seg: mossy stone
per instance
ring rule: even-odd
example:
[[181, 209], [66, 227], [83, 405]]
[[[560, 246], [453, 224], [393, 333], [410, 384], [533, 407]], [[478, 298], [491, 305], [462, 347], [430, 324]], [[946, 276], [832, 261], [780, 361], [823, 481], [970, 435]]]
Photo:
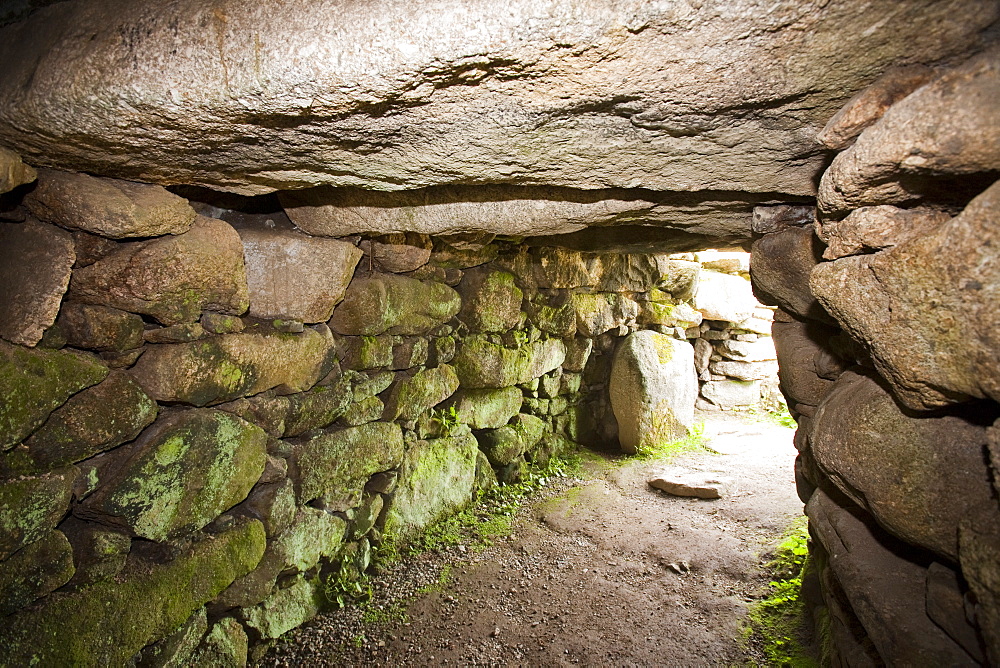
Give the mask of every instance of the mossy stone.
[[231, 617], [224, 617], [213, 624], [196, 650], [190, 662], [194, 666], [210, 666], [214, 668], [243, 668], [247, 665], [249, 644], [247, 635], [242, 625], [235, 619]]
[[114, 372], [100, 383], [76, 394], [51, 414], [46, 422], [21, 446], [26, 450], [25, 473], [45, 471], [77, 462], [136, 438], [143, 429], [155, 420], [158, 410], [157, 405], [133, 379], [121, 372]]
[[462, 298], [462, 306], [459, 317], [469, 328], [473, 332], [503, 332], [517, 326], [520, 316], [523, 293], [516, 285], [514, 276], [506, 272], [477, 267], [466, 271], [457, 288]]
[[74, 587], [78, 587], [112, 577], [121, 571], [125, 564], [131, 548], [131, 540], [129, 536], [100, 524], [85, 522], [75, 517], [71, 516], [59, 525], [59, 529], [65, 534], [73, 548], [73, 560], [76, 570], [68, 584]]
[[359, 426], [320, 434], [296, 445], [294, 460], [299, 476], [299, 499], [303, 503], [325, 495], [325, 501], [340, 510], [345, 510], [356, 505], [365, 482], [371, 475], [397, 467], [403, 456], [403, 443], [402, 430], [397, 423], [373, 422]]
[[346, 520], [321, 510], [306, 507], [298, 510], [293, 520], [279, 535], [269, 542], [263, 556], [255, 569], [231, 584], [212, 604], [217, 607], [223, 608], [255, 606], [271, 594], [279, 575], [307, 571], [317, 565], [321, 559], [334, 557], [340, 549], [346, 532]]
[[220, 335], [189, 343], [151, 345], [130, 372], [150, 396], [161, 402], [179, 402], [200, 406], [229, 401], [240, 397], [257, 394], [273, 388], [284, 393], [302, 392], [310, 388], [331, 371], [336, 360], [332, 334], [324, 328], [323, 332], [310, 328], [299, 334], [290, 334], [263, 328], [257, 331]]
[[453, 404], [456, 410], [458, 421], [467, 424], [474, 429], [498, 428], [508, 423], [512, 417], [520, 411], [523, 399], [522, 391], [515, 386], [496, 389], [491, 388], [473, 389], [460, 388], [454, 399]]
[[263, 638], [276, 638], [314, 617], [322, 609], [323, 599], [322, 589], [317, 580], [299, 576], [291, 586], [279, 590], [254, 607], [242, 610], [238, 613], [246, 626], [253, 630]]
[[493, 430], [484, 431], [478, 434], [477, 438], [480, 448], [495, 467], [506, 466], [535, 446], [542, 436], [545, 429], [545, 422], [538, 417], [522, 413], [517, 415], [509, 424]]
[[400, 419], [409, 421], [415, 420], [426, 410], [440, 403], [452, 395], [459, 388], [459, 380], [453, 368], [447, 364], [420, 371], [411, 377], [404, 378], [396, 383], [390, 391], [383, 419], [388, 420]]
[[61, 531], [53, 530], [40, 539], [24, 547], [1, 564], [0, 571], [0, 614], [8, 615], [29, 604], [66, 583], [74, 575], [73, 553], [69, 542]]
[[348, 426], [357, 426], [381, 419], [385, 411], [385, 405], [381, 399], [376, 396], [372, 396], [360, 401], [353, 402], [348, 406], [341, 419], [342, 423]]
[[460, 428], [458, 433], [450, 437], [417, 442], [407, 450], [400, 467], [399, 482], [386, 518], [385, 532], [405, 540], [446, 514], [456, 511], [470, 502], [476, 479], [477, 443], [468, 428]]
[[7, 449], [25, 438], [41, 425], [52, 411], [64, 403], [72, 395], [103, 380], [108, 375], [108, 368], [90, 357], [73, 352], [36, 349], [30, 349], [0, 341], [0, 449]]
[[0, 482], [0, 560], [5, 559], [25, 545], [37, 541], [55, 527], [68, 511], [74, 482], [79, 472], [77, 468], [67, 468], [37, 477], [26, 477]]
[[181, 624], [179, 628], [166, 637], [145, 648], [135, 657], [134, 662], [136, 668], [182, 668], [189, 665], [200, 665], [190, 661], [208, 627], [206, 610], [202, 607]]
[[255, 520], [238, 523], [228, 530], [197, 542], [174, 560], [161, 564], [134, 559], [118, 579], [100, 582], [76, 592], [50, 594], [42, 605], [8, 617], [0, 630], [0, 644], [5, 650], [0, 665], [9, 666], [35, 665], [96, 666], [123, 665], [143, 647], [171, 633], [194, 612], [214, 597], [234, 580], [255, 567], [264, 551], [265, 537], [262, 525]]
[[407, 277], [391, 274], [375, 274], [354, 278], [348, 288], [344, 299], [335, 309], [328, 326], [338, 334], [354, 336], [375, 336], [386, 333], [396, 335], [424, 335], [452, 318], [461, 308], [461, 299], [456, 291], [444, 284], [433, 281], [422, 281]]
[[137, 535], [151, 540], [162, 541], [192, 532], [206, 525], [219, 514], [243, 500], [260, 477], [265, 465], [267, 436], [263, 430], [231, 414], [211, 409], [192, 409], [167, 415], [147, 430], [133, 445], [129, 459], [85, 501], [77, 512], [83, 516], [95, 516], [103, 521], [127, 527]]
[[289, 407], [285, 421], [284, 436], [293, 437], [311, 430], [325, 427], [331, 424], [345, 413], [350, 405], [353, 396], [350, 380], [342, 376], [339, 380], [331, 385], [315, 387], [308, 391], [287, 396]]
[[566, 338], [574, 336], [577, 330], [576, 311], [571, 300], [558, 306], [544, 304], [528, 303], [527, 312], [532, 322], [542, 331], [555, 337]]
[[138, 348], [143, 344], [144, 321], [138, 315], [110, 307], [72, 302], [65, 302], [61, 308], [56, 322], [66, 339], [67, 344], [75, 347], [103, 351], [123, 351]]
[[393, 353], [393, 337], [386, 335], [380, 336], [345, 336], [338, 342], [343, 369], [362, 370], [386, 367], [392, 364], [394, 358]]
[[560, 366], [565, 358], [567, 346], [559, 339], [544, 339], [526, 343], [515, 348], [508, 348], [498, 343], [494, 343], [482, 335], [473, 335], [465, 338], [452, 364], [463, 388], [502, 388], [528, 382]]

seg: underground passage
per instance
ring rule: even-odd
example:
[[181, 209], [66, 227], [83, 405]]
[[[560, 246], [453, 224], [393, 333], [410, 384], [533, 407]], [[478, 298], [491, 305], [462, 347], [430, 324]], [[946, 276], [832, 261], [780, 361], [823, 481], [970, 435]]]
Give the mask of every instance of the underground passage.
[[497, 6], [475, 1], [293, 0], [260, 4], [220, 0], [3, 0], [0, 15], [0, 666], [607, 665], [1000, 666], [1000, 6], [994, 1], [516, 0]]

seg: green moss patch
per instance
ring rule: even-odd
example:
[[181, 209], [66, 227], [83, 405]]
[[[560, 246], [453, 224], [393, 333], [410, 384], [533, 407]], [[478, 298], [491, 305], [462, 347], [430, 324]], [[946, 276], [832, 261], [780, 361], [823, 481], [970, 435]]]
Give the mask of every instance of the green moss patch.
[[765, 598], [752, 605], [748, 612], [745, 634], [747, 642], [756, 647], [766, 656], [768, 665], [798, 668], [812, 668], [820, 666], [808, 644], [810, 637], [810, 625], [801, 596], [803, 577], [809, 567], [808, 534], [806, 518], [802, 517], [794, 526], [779, 545], [766, 568], [772, 577]]
[[255, 520], [237, 525], [232, 529], [197, 542], [186, 552], [166, 564], [151, 564], [135, 560], [126, 567], [127, 577], [101, 582], [77, 592], [51, 594], [42, 606], [8, 617], [0, 628], [1, 666], [45, 665], [50, 666], [122, 666], [144, 646], [173, 632], [191, 615], [236, 579], [255, 567], [264, 551], [265, 537], [263, 526]]

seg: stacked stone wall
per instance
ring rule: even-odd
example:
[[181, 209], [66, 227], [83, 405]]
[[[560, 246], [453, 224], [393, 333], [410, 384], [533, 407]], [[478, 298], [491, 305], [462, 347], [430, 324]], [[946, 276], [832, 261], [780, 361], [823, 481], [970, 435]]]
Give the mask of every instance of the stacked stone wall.
[[997, 220], [1000, 213], [1000, 121], [995, 100], [1000, 99], [1000, 60], [993, 49], [948, 72], [893, 71], [854, 98], [819, 137], [838, 152], [822, 179], [816, 216], [798, 207], [759, 208], [755, 211], [752, 274], [756, 295], [777, 308], [773, 330], [779, 365], [780, 386], [798, 423], [796, 481], [810, 521], [814, 582], [821, 594], [812, 600], [814, 616], [828, 641], [826, 660], [833, 665], [995, 665], [1000, 662], [1000, 487], [998, 352], [996, 326], [1000, 319], [1000, 258]]
[[[550, 247], [529, 247], [483, 234], [434, 238], [412, 233], [338, 239], [305, 235], [279, 209], [261, 215], [189, 201], [160, 187], [41, 169], [36, 183], [9, 194], [0, 233], [0, 265], [6, 291], [0, 298], [0, 435], [0, 585], [4, 609], [0, 665], [108, 663], [242, 662], [325, 607], [324, 582], [330, 577], [357, 577], [370, 567], [373, 551], [387, 541], [407, 541], [490, 486], [517, 481], [527, 468], [580, 445], [617, 448], [620, 436], [608, 384], [621, 342], [642, 329], [667, 341], [679, 374], [697, 388], [689, 335], [702, 336], [702, 314], [693, 306], [700, 266], [689, 259], [653, 254], [589, 253]], [[677, 416], [692, 412], [695, 394], [684, 395]], [[21, 181], [36, 176], [25, 166]]]

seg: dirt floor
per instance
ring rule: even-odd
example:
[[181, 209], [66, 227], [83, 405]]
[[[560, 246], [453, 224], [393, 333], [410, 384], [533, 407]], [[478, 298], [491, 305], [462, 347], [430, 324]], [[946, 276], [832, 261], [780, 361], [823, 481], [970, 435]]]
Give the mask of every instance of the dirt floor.
[[401, 666], [477, 665], [690, 666], [758, 664], [758, 656], [739, 639], [747, 604], [761, 596], [767, 580], [762, 568], [767, 553], [803, 510], [794, 490], [792, 430], [744, 415], [703, 413], [708, 446], [717, 452], [681, 455], [670, 463], [732, 480], [723, 499], [703, 500], [668, 496], [647, 486], [650, 471], [665, 465], [645, 460], [587, 456], [584, 475], [553, 484], [520, 510], [511, 535], [478, 553], [461, 545], [413, 559], [374, 580], [376, 596], [364, 609], [352, 608], [321, 616], [291, 634], [259, 664], [267, 666]]

